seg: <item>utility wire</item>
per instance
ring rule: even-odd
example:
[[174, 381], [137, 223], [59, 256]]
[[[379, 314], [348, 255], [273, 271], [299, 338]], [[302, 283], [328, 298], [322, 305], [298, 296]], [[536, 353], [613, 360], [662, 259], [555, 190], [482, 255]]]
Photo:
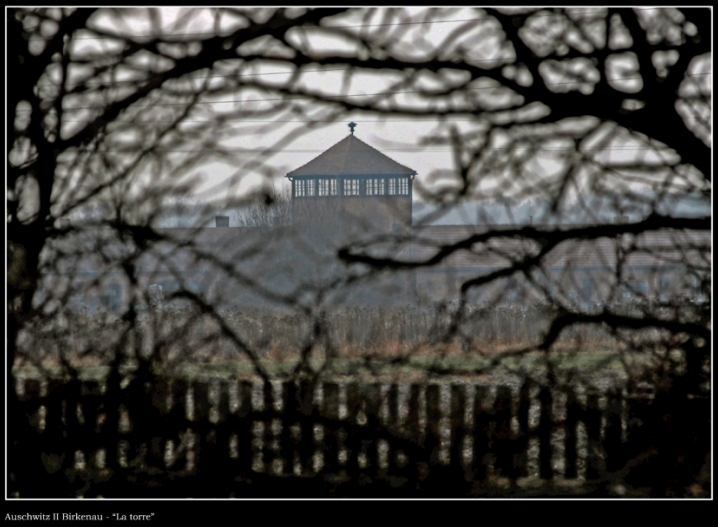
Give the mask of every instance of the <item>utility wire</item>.
[[[251, 73], [202, 76], [204, 75], [198, 75], [173, 80], [182, 80], [197, 79], [204, 80], [216, 78], [232, 78], [249, 77], [271, 75], [290, 75], [296, 72], [288, 69], [287, 71], [273, 72]], [[148, 78], [136, 79], [112, 81], [94, 80], [81, 81], [72, 84], [81, 85], [110, 85], [147, 82]], [[490, 59], [480, 59], [468, 61], [464, 61], [463, 64], [471, 65], [486, 62], [494, 62], [504, 60], [513, 60], [515, 57], [498, 57]], [[350, 67], [339, 68], [308, 70], [299, 71], [300, 74], [311, 73], [318, 73], [344, 71], [350, 71]], [[57, 87], [58, 83], [43, 83], [36, 86], [50, 87], [48, 86]]]
[[[582, 148], [564, 147], [541, 147], [537, 148], [529, 146], [518, 146], [511, 148], [504, 147], [488, 148], [482, 148], [481, 150], [514, 152], [524, 150], [540, 152], [553, 151], [572, 151], [576, 150], [581, 151], [655, 151], [659, 148], [641, 147], [586, 147]], [[187, 150], [183, 149], [172, 149], [156, 148], [152, 151], [167, 152], [192, 153], [223, 151], [221, 152], [249, 153], [320, 153], [326, 151], [317, 149], [285, 149], [233, 148], [229, 148], [219, 146], [215, 149], [204, 148]], [[441, 149], [431, 148], [385, 148], [381, 151], [406, 152], [414, 152], [418, 153], [431, 152], [450, 152], [454, 150], [447, 148]], [[139, 150], [133, 147], [129, 147], [125, 149], [103, 149], [98, 151], [96, 148], [80, 148], [81, 151], [97, 151], [101, 153], [112, 152], [133, 152]], [[670, 149], [669, 146], [663, 149]]]
[[[343, 25], [302, 26], [305, 28], [309, 27], [319, 29], [348, 29], [368, 27], [383, 27], [413, 25], [420, 25], [440, 23], [454, 23], [478, 21], [484, 21], [489, 20], [485, 17], [480, 18], [474, 18], [443, 20], [414, 21], [369, 24]], [[77, 40], [95, 40], [118, 39], [147, 38], [155, 40], [183, 36], [206, 36], [222, 38], [226, 38], [233, 35], [219, 35], [215, 32], [202, 32], [155, 34], [115, 35], [106, 35], [94, 37], [90, 36], [78, 36], [74, 38]], [[567, 11], [541, 14], [517, 13], [518, 15], [522, 15], [526, 14], [532, 18], [567, 15], [590, 12], [590, 9], [583, 9], [577, 8], [575, 12], [571, 12]], [[656, 7], [648, 7], [646, 8], [630, 8], [639, 11], [660, 9]], [[606, 8], [599, 8], [592, 11], [599, 13], [605, 12]], [[244, 28], [239, 28], [234, 31], [240, 31]], [[513, 13], [505, 13], [510, 16]], [[31, 35], [32, 38], [37, 35]], [[33, 30], [37, 29], [37, 25]]]
[[[279, 101], [285, 101], [294, 99], [326, 97], [322, 102], [335, 102], [336, 99], [352, 97], [363, 97], [394, 94], [407, 94], [416, 93], [428, 96], [448, 96], [465, 91], [496, 90], [501, 89], [512, 89], [503, 85], [497, 86], [490, 86], [471, 88], [463, 88], [458, 92], [448, 93], [444, 92], [438, 93], [434, 93], [418, 90], [385, 91], [372, 93], [339, 95], [306, 94], [288, 95], [287, 97], [254, 99], [234, 99], [228, 100], [195, 102], [192, 104], [211, 104]], [[544, 86], [590, 83], [594, 83], [599, 81], [583, 80], [561, 82], [543, 83]], [[186, 106], [189, 102], [179, 103], [170, 103], [155, 102], [141, 107], [172, 106]], [[110, 103], [108, 105], [100, 106], [76, 106], [63, 108], [63, 111], [67, 111], [83, 109], [105, 109]], [[637, 79], [643, 79], [643, 76], [636, 76], [613, 78], [607, 78], [606, 81], [617, 81]], [[685, 76], [711, 75], [712, 71], [703, 73], [686, 73]], [[31, 111], [31, 109], [19, 109], [15, 111]], [[264, 89], [272, 89], [272, 87], [264, 87]]]
[[[295, 69], [286, 71], [254, 73], [238, 73], [222, 75], [213, 75], [205, 76], [199, 75], [171, 80], [185, 80], [198, 79], [203, 81], [208, 79], [221, 78], [236, 78], [251, 77], [271, 75], [291, 75], [297, 73]], [[73, 82], [76, 86], [83, 85], [90, 85], [111, 86], [109, 85], [140, 83], [151, 80], [146, 77], [141, 79], [135, 79], [108, 81], [102, 80], [90, 80]], [[485, 62], [493, 62], [505, 60], [514, 60], [516, 57], [497, 57], [497, 58], [473, 60], [464, 62], [456, 65], [458, 70], [464, 64], [469, 66]], [[335, 68], [298, 71], [299, 74], [314, 73], [339, 72], [340, 71], [346, 72], [352, 69], [348, 67], [343, 68]], [[59, 85], [55, 82], [50, 82], [35, 85], [39, 87], [56, 87]], [[688, 75], [702, 75], [711, 73], [693, 73]], [[360, 73], [356, 70], [355, 73]]]

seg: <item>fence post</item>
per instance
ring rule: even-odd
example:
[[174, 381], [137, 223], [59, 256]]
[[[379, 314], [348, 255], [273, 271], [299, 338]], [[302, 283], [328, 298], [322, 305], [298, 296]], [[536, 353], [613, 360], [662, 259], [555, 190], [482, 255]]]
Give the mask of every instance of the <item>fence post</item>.
[[426, 416], [427, 422], [426, 451], [428, 455], [429, 469], [432, 470], [436, 468], [440, 465], [440, 453], [441, 447], [440, 424], [441, 417], [440, 404], [440, 386], [436, 384], [431, 384], [427, 387], [426, 396]]
[[298, 447], [301, 469], [304, 474], [313, 473], [313, 459], [315, 451], [314, 434], [314, 398], [315, 384], [311, 382], [302, 381], [297, 385], [298, 392], [297, 403], [299, 408], [300, 426], [300, 439]]
[[568, 387], [567, 391], [565, 429], [565, 444], [564, 453], [565, 463], [564, 478], [569, 479], [576, 479], [578, 475], [577, 467], [578, 451], [577, 439], [578, 441], [577, 428], [582, 413], [581, 408], [576, 392], [576, 387]]
[[489, 400], [490, 394], [490, 388], [487, 386], [476, 386], [473, 413], [473, 429], [472, 470], [475, 480], [484, 481], [488, 475], [489, 459], [489, 448], [491, 435], [493, 431], [493, 425], [489, 409], [491, 404]]
[[46, 461], [46, 468], [49, 473], [53, 473], [59, 470], [68, 468], [73, 463], [74, 453], [68, 451], [71, 447], [67, 433], [68, 417], [67, 419], [68, 393], [72, 387], [68, 384], [63, 384], [59, 379], [47, 379], [47, 394], [45, 400], [46, 406], [45, 428], [42, 435], [42, 443]]
[[85, 457], [85, 465], [88, 470], [92, 470], [97, 468], [97, 455], [103, 445], [99, 432], [102, 425], [98, 420], [103, 402], [103, 396], [102, 383], [98, 381], [83, 381], [80, 387], [82, 421], [79, 432], [81, 436], [80, 443], [80, 447]]
[[176, 443], [176, 448], [173, 449], [173, 455], [172, 466], [178, 467], [182, 466], [182, 471], [186, 467], [188, 459], [187, 452], [187, 439], [182, 439], [189, 423], [188, 418], [187, 398], [190, 385], [187, 380], [179, 378], [173, 378], [171, 384], [171, 403], [168, 420], [172, 429], [178, 432], [177, 436], [172, 438], [173, 443]]
[[224, 441], [224, 436], [211, 421], [211, 414], [214, 406], [211, 399], [212, 386], [209, 380], [194, 384], [194, 405], [193, 430], [198, 438], [196, 446], [196, 462], [197, 472], [201, 474], [210, 474], [214, 473], [217, 478], [226, 467], [229, 447], [228, 441]]
[[205, 381], [195, 381], [192, 383], [193, 393], [193, 414], [192, 423], [201, 423], [208, 421], [210, 412], [209, 389], [209, 384]]
[[387, 398], [388, 409], [386, 426], [390, 433], [388, 441], [388, 449], [387, 453], [388, 465], [388, 473], [391, 475], [397, 475], [399, 470], [397, 459], [398, 448], [396, 442], [397, 438], [401, 436], [400, 431], [398, 426], [399, 420], [398, 392], [399, 388], [397, 384], [391, 384], [388, 391]]
[[601, 442], [601, 431], [602, 411], [600, 405], [600, 398], [598, 394], [592, 393], [588, 393], [586, 399], [586, 403], [583, 414], [583, 421], [585, 426], [587, 438], [586, 477], [586, 481], [595, 481], [599, 479], [605, 471], [604, 460], [604, 454]]
[[[83, 384], [78, 378], [74, 378], [63, 386], [65, 393], [65, 406], [64, 410], [65, 418], [64, 434], [66, 434], [66, 443], [64, 463], [65, 468], [76, 471], [76, 456], [79, 451], [85, 460], [85, 466], [87, 466], [88, 451], [92, 448], [94, 442], [94, 426], [91, 432], [83, 412]], [[78, 492], [79, 482], [72, 477], [67, 483], [73, 495]]]
[[274, 432], [273, 427], [276, 413], [274, 403], [274, 390], [271, 381], [265, 381], [262, 386], [263, 392], [263, 412], [266, 417], [262, 420], [263, 424], [263, 430], [261, 458], [265, 473], [270, 474], [273, 472], [274, 460], [279, 456], [275, 449]]
[[286, 381], [282, 383], [282, 417], [281, 432], [279, 440], [279, 455], [282, 461], [281, 470], [283, 474], [293, 474], [296, 448], [298, 443], [295, 439], [292, 429], [298, 425], [299, 408], [298, 393], [297, 386], [295, 381]]
[[19, 420], [13, 426], [8, 421], [7, 432], [7, 454], [12, 450], [12, 459], [7, 459], [9, 469], [15, 477], [7, 479], [7, 494], [12, 495], [17, 491], [20, 497], [48, 495], [49, 482], [48, 471], [43, 458], [42, 440], [43, 430], [42, 415], [40, 409], [43, 405], [41, 390], [41, 381], [33, 379], [16, 380], [14, 388], [19, 388], [22, 382], [24, 390], [17, 393]]
[[533, 383], [528, 380], [522, 384], [519, 393], [519, 398], [517, 412], [518, 432], [514, 442], [516, 449], [514, 456], [514, 469], [517, 477], [526, 477], [530, 476], [528, 468], [528, 456], [529, 440], [532, 434], [530, 429], [529, 416]]
[[651, 393], [639, 392], [633, 393], [626, 400], [627, 405], [626, 412], [628, 442], [632, 442], [632, 438], [641, 435], [641, 429], [646, 425], [651, 425], [653, 420], [661, 417], [655, 414], [655, 410], [653, 406], [653, 398]]
[[244, 380], [239, 382], [238, 392], [239, 402], [239, 406], [236, 414], [233, 420], [235, 425], [233, 427], [237, 433], [238, 447], [237, 466], [239, 475], [245, 477], [250, 477], [252, 470], [253, 449], [252, 442], [252, 416], [253, 412], [252, 403], [252, 388], [253, 386], [251, 381]]
[[379, 473], [378, 454], [378, 433], [381, 429], [380, 413], [381, 405], [381, 385], [377, 383], [372, 383], [366, 387], [364, 395], [367, 424], [365, 430], [362, 450], [365, 454], [367, 462], [366, 471], [373, 477]]
[[36, 433], [40, 434], [41, 422], [40, 407], [42, 406], [41, 395], [41, 381], [38, 379], [24, 379], [23, 384], [24, 389], [22, 396], [17, 399], [22, 403], [29, 424], [35, 429]]
[[120, 429], [122, 398], [122, 390], [120, 386], [120, 378], [110, 374], [105, 380], [104, 409], [105, 421], [100, 429], [100, 439], [106, 448], [105, 464], [107, 468], [115, 472], [123, 470], [120, 464], [119, 443], [122, 438], [122, 433]]
[[229, 422], [230, 408], [230, 382], [220, 382], [218, 388], [219, 391], [216, 409], [217, 415], [216, 433], [218, 449], [218, 462], [224, 464], [228, 462], [230, 453], [230, 445], [231, 427]]
[[152, 391], [151, 404], [155, 414], [151, 420], [151, 427], [149, 441], [148, 465], [166, 468], [165, 457], [165, 447], [170, 433], [174, 434], [178, 429], [172, 425], [168, 418], [171, 413], [170, 397], [172, 388], [170, 379], [165, 377], [159, 377], [155, 379]]
[[409, 390], [408, 413], [402, 429], [403, 434], [407, 441], [408, 450], [405, 448], [402, 449], [406, 463], [402, 471], [410, 480], [417, 481], [421, 475], [418, 464], [426, 462], [423, 448], [423, 432], [421, 428], [421, 422], [419, 419], [420, 410], [421, 390], [424, 387], [420, 384], [410, 384]]
[[607, 395], [608, 401], [606, 412], [606, 426], [604, 443], [605, 447], [606, 461], [606, 468], [609, 473], [615, 472], [624, 467], [625, 462], [625, 458], [622, 438], [623, 434], [623, 399], [621, 391], [613, 388]]
[[465, 413], [466, 409], [466, 386], [462, 384], [451, 386], [450, 439], [450, 463], [455, 474], [465, 473], [464, 451], [464, 447], [466, 435]]
[[351, 478], [358, 478], [360, 470], [358, 459], [362, 444], [361, 439], [360, 426], [358, 422], [358, 416], [361, 409], [361, 391], [359, 386], [356, 382], [351, 382], [346, 386], [347, 412], [347, 435], [345, 443], [345, 447], [347, 450], [347, 472]]
[[494, 414], [495, 426], [491, 441], [491, 450], [495, 457], [497, 472], [513, 481], [516, 479], [516, 473], [514, 469], [514, 459], [515, 447], [512, 435], [511, 427], [512, 413], [512, 401], [513, 395], [510, 387], [506, 386], [500, 386], [497, 391], [497, 396], [494, 405]]
[[553, 430], [553, 395], [550, 386], [542, 386], [539, 393], [540, 415], [538, 428], [539, 444], [539, 475], [542, 480], [552, 480], [554, 475], [552, 464], [552, 449], [551, 445]]
[[326, 382], [323, 386], [322, 416], [326, 420], [323, 426], [323, 472], [330, 474], [338, 472], [339, 465], [338, 460], [339, 443], [338, 438], [339, 412], [339, 385], [334, 382]]

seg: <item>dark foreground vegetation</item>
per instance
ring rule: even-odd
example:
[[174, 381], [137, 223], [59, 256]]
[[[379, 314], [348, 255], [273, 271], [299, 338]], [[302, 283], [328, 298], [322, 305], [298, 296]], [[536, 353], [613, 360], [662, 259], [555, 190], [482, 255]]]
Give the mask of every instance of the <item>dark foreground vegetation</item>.
[[[133, 332], [146, 351], [103, 355], [99, 349], [117, 350], [123, 338], [123, 321], [106, 314], [69, 316], [24, 352], [25, 363], [17, 366], [17, 388], [23, 415], [22, 426], [10, 432], [17, 456], [9, 494], [19, 497], [495, 497], [507, 496], [704, 497], [710, 494], [710, 439], [708, 370], [705, 361], [694, 379], [689, 378], [689, 364], [658, 329], [645, 333], [638, 353], [635, 333], [629, 338], [603, 328], [578, 328], [564, 334], [549, 354], [533, 352], [555, 314], [547, 305], [530, 308], [474, 308], [472, 335], [483, 335], [482, 346], [441, 335], [455, 335], [455, 311], [445, 305], [434, 308], [343, 308], [319, 316], [332, 337], [323, 340], [311, 335], [312, 319], [255, 310], [224, 312], [224, 322], [244, 337], [245, 354], [230, 340], [205, 340], [218, 332], [213, 321], [194, 309], [168, 307], [145, 313]], [[298, 345], [305, 341], [314, 350], [311, 361]], [[683, 310], [688, 319], [694, 306], [688, 302]], [[628, 312], [640, 306], [622, 306]]]
[[213, 382], [151, 376], [139, 369], [127, 384], [116, 378], [103, 383], [91, 381], [46, 382], [27, 380], [19, 384], [21, 404], [28, 418], [24, 425], [11, 431], [15, 455], [9, 492], [14, 497], [115, 497], [138, 498], [183, 497], [490, 497], [552, 496], [703, 497], [710, 496], [710, 401], [704, 394], [676, 394], [677, 385], [670, 388], [643, 385], [629, 390], [615, 387], [604, 389], [576, 384], [558, 389], [527, 380], [516, 384], [307, 382], [261, 383], [231, 380]]

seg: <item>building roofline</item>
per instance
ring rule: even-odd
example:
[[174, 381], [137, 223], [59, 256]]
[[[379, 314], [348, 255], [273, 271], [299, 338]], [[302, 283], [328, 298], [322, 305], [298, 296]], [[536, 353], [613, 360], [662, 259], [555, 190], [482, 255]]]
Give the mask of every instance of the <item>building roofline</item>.
[[315, 177], [324, 178], [377, 178], [381, 177], [385, 178], [401, 176], [408, 177], [419, 175], [416, 171], [411, 172], [395, 173], [364, 173], [342, 174], [335, 174], [331, 175], [327, 174], [313, 174], [289, 175], [284, 176], [290, 180], [295, 178], [300, 179], [313, 178]]
[[[376, 166], [379, 159], [378, 165], [389, 166], [389, 171], [380, 175], [390, 175], [394, 174], [405, 175], [417, 175], [415, 170], [400, 163], [385, 154], [352, 134], [344, 138], [305, 164], [287, 173], [287, 177], [293, 177], [308, 176], [312, 177], [323, 176], [346, 176], [347, 174], [341, 172], [347, 165], [347, 157], [353, 150], [352, 159], [356, 152], [356, 147], [362, 144], [361, 149], [365, 149], [365, 153], [359, 155], [368, 156], [367, 159]], [[312, 175], [300, 172], [306, 167], [312, 165], [312, 169], [325, 163], [339, 165], [339, 170], [330, 173], [324, 166], [323, 174]], [[367, 175], [378, 174], [374, 171], [364, 172], [355, 175]], [[393, 170], [401, 170], [398, 174]]]

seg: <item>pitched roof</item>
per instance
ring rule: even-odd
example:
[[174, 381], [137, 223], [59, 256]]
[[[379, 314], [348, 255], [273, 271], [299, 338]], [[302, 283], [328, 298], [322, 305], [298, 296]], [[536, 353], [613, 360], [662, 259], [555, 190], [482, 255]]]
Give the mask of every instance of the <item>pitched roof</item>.
[[[583, 267], [616, 267], [620, 252], [625, 256], [625, 266], [648, 266], [659, 267], [677, 265], [686, 265], [709, 269], [711, 258], [711, 233], [703, 231], [664, 230], [650, 231], [621, 242], [612, 238], [600, 238], [592, 240], [570, 239], [559, 244], [542, 259], [543, 266], [552, 267], [564, 267], [569, 265]], [[537, 253], [538, 245], [528, 240], [523, 241], [498, 237], [489, 243], [476, 244], [469, 249], [458, 250], [440, 262], [437, 267], [455, 268], [502, 267], [510, 264], [511, 260]], [[410, 260], [425, 261], [431, 258], [443, 247], [457, 243], [471, 236], [488, 230], [487, 226], [458, 225], [452, 226], [414, 226]], [[400, 259], [407, 259], [408, 247], [402, 251]]]
[[352, 135], [350, 135], [330, 148], [308, 163], [288, 173], [288, 177], [311, 175], [395, 175], [400, 174], [415, 175], [416, 171], [399, 163]]

